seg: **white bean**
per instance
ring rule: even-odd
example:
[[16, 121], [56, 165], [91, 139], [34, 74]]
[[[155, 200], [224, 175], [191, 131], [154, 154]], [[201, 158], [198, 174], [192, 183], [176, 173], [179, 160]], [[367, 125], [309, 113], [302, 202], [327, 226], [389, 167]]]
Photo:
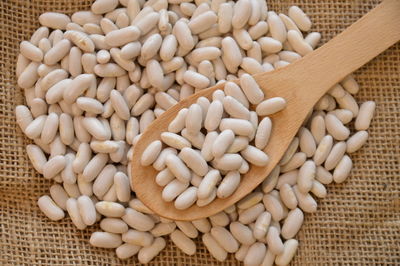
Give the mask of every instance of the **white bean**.
[[151, 232], [153, 236], [157, 237], [170, 234], [171, 233], [175, 230], [176, 226], [177, 225], [173, 222], [170, 222], [166, 223], [158, 223], [151, 231]]
[[249, 227], [238, 222], [232, 222], [229, 227], [230, 229], [230, 231], [237, 241], [244, 245], [250, 245], [254, 243], [255, 242], [255, 238], [253, 236], [252, 231]]
[[45, 54], [44, 59], [44, 63], [48, 65], [53, 65], [55, 64], [65, 57], [69, 52], [71, 48], [71, 43], [68, 39], [63, 39], [56, 44]]
[[249, 121], [240, 119], [228, 118], [223, 118], [220, 123], [219, 128], [221, 131], [229, 129], [233, 131], [236, 135], [245, 136], [250, 136], [255, 133], [253, 132], [255, 131], [253, 126]]
[[194, 46], [195, 45], [190, 29], [187, 24], [184, 21], [180, 20], [175, 23], [175, 24], [173, 28], [173, 33], [175, 36], [177, 41], [182, 48], [187, 50], [191, 50]]
[[197, 198], [197, 188], [195, 187], [190, 187], [187, 189], [179, 195], [176, 199], [174, 204], [175, 208], [182, 210], [189, 208], [192, 205], [196, 202]]
[[265, 244], [258, 242], [250, 246], [248, 251], [244, 259], [244, 264], [247, 265], [260, 265], [264, 258], [267, 250]]
[[78, 229], [82, 230], [86, 228], [86, 225], [83, 221], [79, 211], [77, 200], [73, 198], [69, 198], [66, 203], [66, 207], [69, 215], [71, 219], [74, 224]]
[[113, 178], [117, 170], [114, 165], [108, 165], [105, 166], [97, 176], [96, 179], [93, 184], [93, 192], [99, 199], [103, 198], [103, 200], [105, 200], [104, 198], [107, 193], [111, 188], [113, 184]]
[[229, 171], [222, 180], [221, 185], [220, 183], [217, 190], [217, 194], [218, 198], [226, 198], [232, 195], [237, 188], [238, 188], [240, 181], [240, 174], [236, 171]]
[[128, 202], [131, 196], [130, 182], [129, 181], [128, 177], [125, 173], [121, 172], [117, 172], [114, 176], [114, 184], [117, 197], [120, 202]]
[[199, 186], [197, 193], [197, 197], [200, 199], [205, 199], [211, 195], [217, 183], [221, 180], [221, 176], [219, 171], [217, 170], [210, 170], [204, 177], [202, 181]]
[[162, 195], [163, 200], [168, 202], [172, 201], [177, 197], [184, 191], [186, 190], [189, 185], [189, 183], [187, 182], [182, 182], [177, 179], [173, 179], [169, 184], [165, 186], [163, 190]]
[[279, 265], [288, 265], [294, 256], [297, 250], [298, 245], [298, 241], [294, 239], [290, 239], [284, 242], [284, 249], [282, 253], [276, 256], [275, 261], [276, 264]]
[[337, 140], [345, 140], [349, 137], [350, 133], [350, 130], [345, 126], [342, 123], [335, 115], [331, 114], [327, 114], [325, 118], [325, 122], [326, 128], [329, 134], [330, 134]]
[[344, 155], [338, 163], [333, 173], [333, 180], [337, 183], [341, 183], [345, 181], [345, 180], [349, 175], [352, 168], [352, 161], [349, 156], [345, 155]]
[[148, 231], [152, 229], [154, 227], [155, 223], [153, 219], [149, 216], [147, 215], [130, 208], [125, 209], [125, 214], [122, 218], [129, 226], [139, 231]]
[[289, 30], [287, 34], [287, 38], [289, 43], [297, 53], [303, 56], [313, 51], [313, 48], [306, 42], [304, 40], [301, 34], [298, 32], [294, 30]]
[[212, 256], [219, 261], [225, 261], [225, 260], [227, 257], [227, 253], [218, 243], [215, 239], [210, 233], [207, 233], [202, 236], [202, 240], [205, 246]]
[[294, 21], [301, 31], [309, 31], [312, 25], [310, 20], [306, 14], [297, 6], [291, 6], [289, 9], [288, 13], [290, 18]]
[[264, 98], [264, 94], [257, 84], [253, 77], [247, 74], [245, 74], [240, 77], [240, 83], [241, 87], [247, 98], [252, 104], [259, 104]]
[[104, 167], [106, 164], [108, 160], [108, 155], [106, 154], [99, 153], [92, 158], [85, 167], [82, 174], [83, 179], [87, 182], [89, 182], [95, 179]]
[[218, 169], [224, 171], [228, 171], [237, 170], [241, 167], [243, 159], [239, 154], [224, 154], [224, 155], [218, 158], [215, 158], [212, 163], [213, 166]]
[[126, 259], [131, 257], [138, 253], [141, 247], [136, 245], [125, 243], [115, 249], [117, 257], [121, 259]]
[[165, 159], [165, 163], [168, 168], [174, 175], [178, 180], [182, 182], [186, 182], [190, 181], [191, 174], [189, 169], [188, 168], [182, 161], [179, 157], [173, 154], [168, 154]]
[[61, 155], [57, 155], [48, 160], [42, 167], [43, 175], [45, 178], [50, 179], [54, 177], [63, 170], [66, 164], [66, 162], [65, 157]]
[[[237, 68], [242, 62], [242, 56], [239, 48], [236, 42], [233, 38], [229, 37], [225, 37], [222, 41], [221, 43], [222, 47], [222, 59], [224, 63], [226, 68], [231, 72], [236, 72]], [[247, 1], [245, 0], [240, 0], [243, 1]]]
[[236, 252], [239, 248], [239, 244], [229, 231], [223, 227], [219, 226], [217, 226], [212, 228], [210, 232], [211, 234], [214, 238], [227, 252], [231, 253]]
[[81, 195], [77, 200], [80, 215], [83, 221], [86, 225], [93, 225], [96, 221], [96, 210], [92, 200], [87, 196], [85, 195]]
[[196, 246], [194, 242], [183, 233], [179, 230], [175, 230], [175, 231], [171, 233], [170, 237], [173, 243], [186, 254], [189, 255], [194, 255], [196, 251]]
[[302, 212], [312, 213], [316, 212], [317, 208], [317, 204], [313, 197], [308, 193], [306, 194], [302, 193], [298, 190], [297, 186], [294, 186], [293, 189], [294, 192], [298, 201], [298, 206], [304, 211]]
[[41, 211], [50, 219], [54, 221], [60, 220], [61, 219], [65, 217], [64, 211], [48, 196], [46, 195], [39, 198], [37, 203]]
[[233, 28], [238, 29], [239, 29], [245, 26], [245, 25], [248, 21], [251, 15], [251, 1], [247, 0], [239, 0], [234, 6], [233, 14], [232, 19], [232, 24]]
[[325, 167], [328, 171], [331, 170], [336, 167], [336, 166], [342, 158], [346, 150], [346, 143], [342, 141], [335, 144], [332, 148], [332, 149], [327, 158], [324, 165]]
[[212, 11], [207, 11], [193, 18], [189, 21], [188, 26], [193, 34], [198, 34], [205, 31], [211, 27], [211, 26], [217, 22], [217, 15]]
[[203, 218], [201, 219], [192, 221], [192, 223], [196, 228], [198, 230], [203, 233], [207, 233], [210, 232], [211, 228], [211, 225], [208, 219], [207, 218]]
[[165, 238], [159, 237], [155, 239], [151, 245], [147, 247], [143, 247], [139, 252], [138, 257], [140, 263], [147, 263], [150, 261], [161, 252], [161, 250], [165, 248], [166, 244], [166, 243], [164, 239]]
[[281, 235], [286, 239], [289, 239], [294, 237], [300, 229], [303, 223], [304, 218], [304, 214], [303, 213], [299, 208], [295, 208], [289, 212], [287, 218], [286, 218], [282, 227]]
[[314, 154], [313, 159], [316, 165], [320, 165], [326, 160], [330, 153], [333, 145], [333, 140], [332, 136], [328, 135], [326, 135], [326, 136], [322, 138]]
[[351, 153], [355, 152], [361, 148], [366, 142], [369, 136], [367, 131], [359, 131], [356, 133], [346, 141], [347, 147], [346, 153]]
[[301, 167], [299, 171], [298, 176], [297, 184], [299, 191], [306, 194], [310, 191], [313, 185], [313, 181], [315, 177], [316, 171], [316, 166], [314, 162], [315, 161], [309, 160], [304, 163]]
[[213, 146], [214, 143], [218, 136], [218, 133], [215, 131], [210, 131], [206, 136], [201, 150], [201, 154], [206, 161], [211, 161], [214, 157], [212, 152]]
[[154, 141], [150, 144], [148, 146], [143, 153], [141, 159], [141, 164], [144, 166], [148, 166], [152, 164], [157, 158], [161, 151], [162, 145], [161, 141], [156, 140], [158, 141]]
[[268, 231], [266, 239], [268, 246], [269, 249], [273, 254], [278, 255], [284, 252], [284, 246], [281, 239], [279, 235], [279, 229], [278, 229], [274, 226], [270, 226]]
[[275, 113], [280, 111], [286, 107], [286, 100], [280, 97], [275, 97], [266, 100], [257, 105], [256, 110], [257, 114], [260, 116], [264, 116], [271, 115]]
[[361, 105], [355, 122], [355, 126], [356, 130], [366, 130], [369, 128], [375, 109], [376, 105], [375, 102], [371, 101], [367, 101]]
[[127, 243], [140, 246], [148, 246], [152, 244], [154, 237], [150, 233], [146, 232], [142, 232], [135, 230], [134, 230], [131, 229], [126, 232], [122, 234], [122, 240]]
[[109, 248], [116, 248], [122, 244], [121, 236], [122, 235], [105, 232], [93, 232], [91, 236], [89, 242], [90, 240], [90, 244], [96, 247]]
[[269, 159], [268, 155], [254, 146], [248, 145], [245, 149], [240, 152], [240, 153], [243, 157], [245, 159], [252, 164], [253, 164], [257, 166], [264, 166], [268, 163]]
[[179, 158], [196, 174], [200, 176], [204, 176], [208, 172], [208, 168], [207, 163], [201, 155], [201, 154], [194, 150], [188, 147], [184, 147], [179, 154]]

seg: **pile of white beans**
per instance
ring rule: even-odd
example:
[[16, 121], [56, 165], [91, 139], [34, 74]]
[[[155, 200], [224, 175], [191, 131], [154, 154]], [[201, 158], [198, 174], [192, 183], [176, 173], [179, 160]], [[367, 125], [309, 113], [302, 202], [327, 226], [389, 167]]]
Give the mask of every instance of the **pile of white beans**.
[[[141, 165], [146, 166], [152, 165], [159, 172], [156, 177], [156, 183], [164, 188], [162, 192], [162, 199], [168, 202], [174, 201], [175, 208], [182, 210], [190, 207], [195, 203], [200, 207], [206, 206], [216, 198], [225, 198], [231, 196], [238, 187], [241, 179], [241, 174], [246, 174], [250, 167], [249, 163], [260, 167], [267, 165], [269, 158], [263, 150], [268, 143], [272, 128], [272, 121], [267, 115], [275, 114], [285, 108], [286, 102], [282, 97], [275, 97], [264, 100], [264, 93], [250, 74], [243, 74], [239, 80], [240, 87], [233, 82], [228, 81], [224, 85], [224, 90], [215, 90], [212, 103], [206, 97], [200, 97], [196, 103], [180, 110], [168, 127], [168, 131], [161, 134], [161, 140], [155, 140], [146, 148], [141, 157]], [[256, 105], [255, 111], [249, 111], [249, 104]], [[258, 116], [264, 117], [259, 123]], [[162, 142], [167, 146], [164, 150]]]
[[[132, 150], [140, 135], [153, 120], [180, 100], [218, 82], [233, 80], [244, 76], [283, 67], [312, 51], [320, 39], [320, 33], [311, 32], [303, 39], [303, 33], [311, 29], [311, 20], [296, 6], [289, 8], [289, 16], [268, 12], [265, 0], [241, 0], [237, 1], [211, 0], [96, 0], [89, 11], [78, 11], [70, 17], [59, 13], [45, 13], [38, 18], [42, 26], [32, 36], [30, 40], [21, 42], [16, 71], [19, 87], [24, 90], [26, 105], [16, 106], [16, 120], [22, 132], [35, 143], [27, 146], [27, 153], [33, 167], [53, 184], [50, 188], [50, 193], [39, 198], [38, 203], [40, 209], [51, 220], [63, 219], [67, 213], [76, 227], [81, 230], [99, 221], [101, 230], [92, 234], [90, 242], [93, 246], [115, 249], [118, 258], [124, 259], [137, 255], [141, 263], [149, 262], [166, 247], [164, 236], [169, 235], [173, 243], [186, 254], [193, 255], [197, 251], [194, 240], [201, 232], [203, 243], [214, 258], [222, 262], [230, 252], [246, 265], [287, 265], [296, 253], [298, 243], [295, 237], [303, 222], [304, 212], [315, 212], [317, 208], [316, 198], [326, 197], [326, 185], [334, 181], [340, 183], [348, 177], [353, 163], [348, 155], [360, 149], [368, 138], [368, 130], [375, 108], [374, 102], [365, 102], [360, 107], [352, 96], [358, 92], [359, 86], [351, 75], [335, 86], [320, 100], [292, 143], [278, 166], [259, 187], [236, 204], [213, 216], [191, 222], [173, 221], [158, 217], [142, 204], [130, 189], [130, 159]], [[350, 136], [349, 126], [354, 119], [355, 132]]]

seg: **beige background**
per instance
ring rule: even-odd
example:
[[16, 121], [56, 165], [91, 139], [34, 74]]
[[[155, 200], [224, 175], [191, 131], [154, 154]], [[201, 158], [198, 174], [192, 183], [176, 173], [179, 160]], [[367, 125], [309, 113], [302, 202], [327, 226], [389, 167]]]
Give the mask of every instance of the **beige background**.
[[[306, 216], [305, 223], [298, 237], [300, 241], [300, 248], [294, 260], [293, 265], [350, 264], [354, 265], [389, 264], [400, 264], [400, 108], [400, 45], [399, 43], [358, 71], [355, 75], [361, 86], [361, 90], [357, 97], [357, 101], [373, 100], [377, 102], [377, 112], [370, 131], [371, 138], [366, 146], [352, 156], [355, 167], [348, 181], [340, 185], [329, 185], [328, 190], [328, 197], [319, 201], [319, 208], [316, 214]], [[29, 142], [16, 127], [14, 115], [15, 105], [23, 103], [23, 97], [15, 82], [14, 67], [20, 41], [28, 38], [39, 25], [37, 19], [43, 11], [56, 11], [68, 13], [88, 8], [91, 0], [0, 0], [0, 265], [21, 265], [92, 264], [99, 265], [122, 264], [137, 264], [137, 260], [133, 259], [123, 262], [117, 259], [113, 251], [91, 247], [88, 242], [89, 234], [97, 228], [78, 231], [67, 218], [60, 222], [51, 222], [41, 214], [36, 204], [37, 198], [48, 192], [50, 182], [37, 175], [30, 165], [24, 147]], [[311, 17], [314, 23], [313, 29], [322, 32], [324, 42], [332, 37], [359, 18], [379, 2], [374, 0], [356, 1], [281, 1], [268, 1], [270, 10], [285, 12], [290, 5], [299, 4]], [[157, 265], [193, 265], [218, 264], [209, 255], [202, 245], [198, 244], [197, 256], [187, 256], [179, 251], [169, 242], [167, 247], [153, 263]], [[233, 265], [238, 264], [231, 255], [223, 265]]]

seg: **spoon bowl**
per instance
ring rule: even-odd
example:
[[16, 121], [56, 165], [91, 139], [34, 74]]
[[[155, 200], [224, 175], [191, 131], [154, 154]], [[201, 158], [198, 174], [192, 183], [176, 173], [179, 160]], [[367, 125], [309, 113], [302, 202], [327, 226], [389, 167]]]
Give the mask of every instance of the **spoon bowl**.
[[195, 220], [213, 215], [232, 205], [249, 193], [259, 185], [279, 163], [281, 158], [316, 102], [336, 84], [346, 76], [362, 66], [395, 43], [400, 40], [400, 1], [394, 0], [385, 0], [370, 12], [326, 44], [299, 60], [283, 68], [270, 72], [257, 74], [253, 76], [264, 93], [266, 98], [281, 97], [287, 101], [286, 109], [270, 116], [273, 126], [270, 139], [264, 151], [269, 155], [269, 163], [264, 167], [251, 166], [249, 172], [241, 176], [241, 181], [238, 188], [231, 196], [224, 199], [217, 198], [208, 205], [201, 207], [194, 205], [184, 210], [177, 210], [172, 202], [165, 202], [161, 196], [163, 187], [156, 185], [155, 178], [158, 172], [151, 166], [141, 166], [140, 161], [143, 152], [152, 141], [160, 139], [161, 133], [167, 131], [168, 126], [182, 108], [188, 107], [200, 97], [212, 98], [212, 92], [225, 89], [223, 83], [217, 85], [201, 91], [181, 101], [166, 111], [150, 125], [142, 135], [134, 148], [131, 164], [131, 185], [137, 196], [145, 205], [160, 216], [174, 220]]

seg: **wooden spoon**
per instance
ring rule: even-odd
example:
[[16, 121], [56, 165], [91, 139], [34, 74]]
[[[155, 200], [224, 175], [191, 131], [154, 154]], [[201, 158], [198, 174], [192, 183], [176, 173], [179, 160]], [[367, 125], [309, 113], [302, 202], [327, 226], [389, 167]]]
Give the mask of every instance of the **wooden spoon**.
[[330, 41], [318, 49], [286, 67], [271, 72], [254, 75], [254, 77], [264, 92], [267, 98], [278, 96], [286, 99], [287, 105], [286, 109], [272, 116], [273, 128], [270, 139], [265, 151], [271, 157], [268, 165], [264, 167], [251, 166], [250, 171], [241, 178], [241, 183], [233, 195], [225, 199], [216, 199], [207, 206], [201, 207], [194, 205], [185, 210], [179, 210], [174, 207], [173, 202], [166, 202], [161, 198], [162, 188], [155, 183], [155, 177], [158, 172], [151, 166], [145, 167], [141, 166], [140, 159], [143, 152], [152, 141], [159, 139], [161, 133], [167, 131], [168, 125], [175, 117], [180, 109], [190, 106], [201, 96], [211, 99], [212, 94], [216, 89], [224, 90], [224, 85], [220, 84], [197, 93], [173, 106], [150, 125], [140, 138], [134, 149], [132, 161], [131, 184], [138, 198], [148, 207], [160, 216], [174, 220], [195, 220], [210, 216], [219, 212], [232, 205], [256, 188], [268, 175], [278, 163], [309, 113], [318, 100], [334, 85], [340, 81], [346, 76], [362, 66], [400, 40], [400, 0], [385, 0], [366, 15]]

